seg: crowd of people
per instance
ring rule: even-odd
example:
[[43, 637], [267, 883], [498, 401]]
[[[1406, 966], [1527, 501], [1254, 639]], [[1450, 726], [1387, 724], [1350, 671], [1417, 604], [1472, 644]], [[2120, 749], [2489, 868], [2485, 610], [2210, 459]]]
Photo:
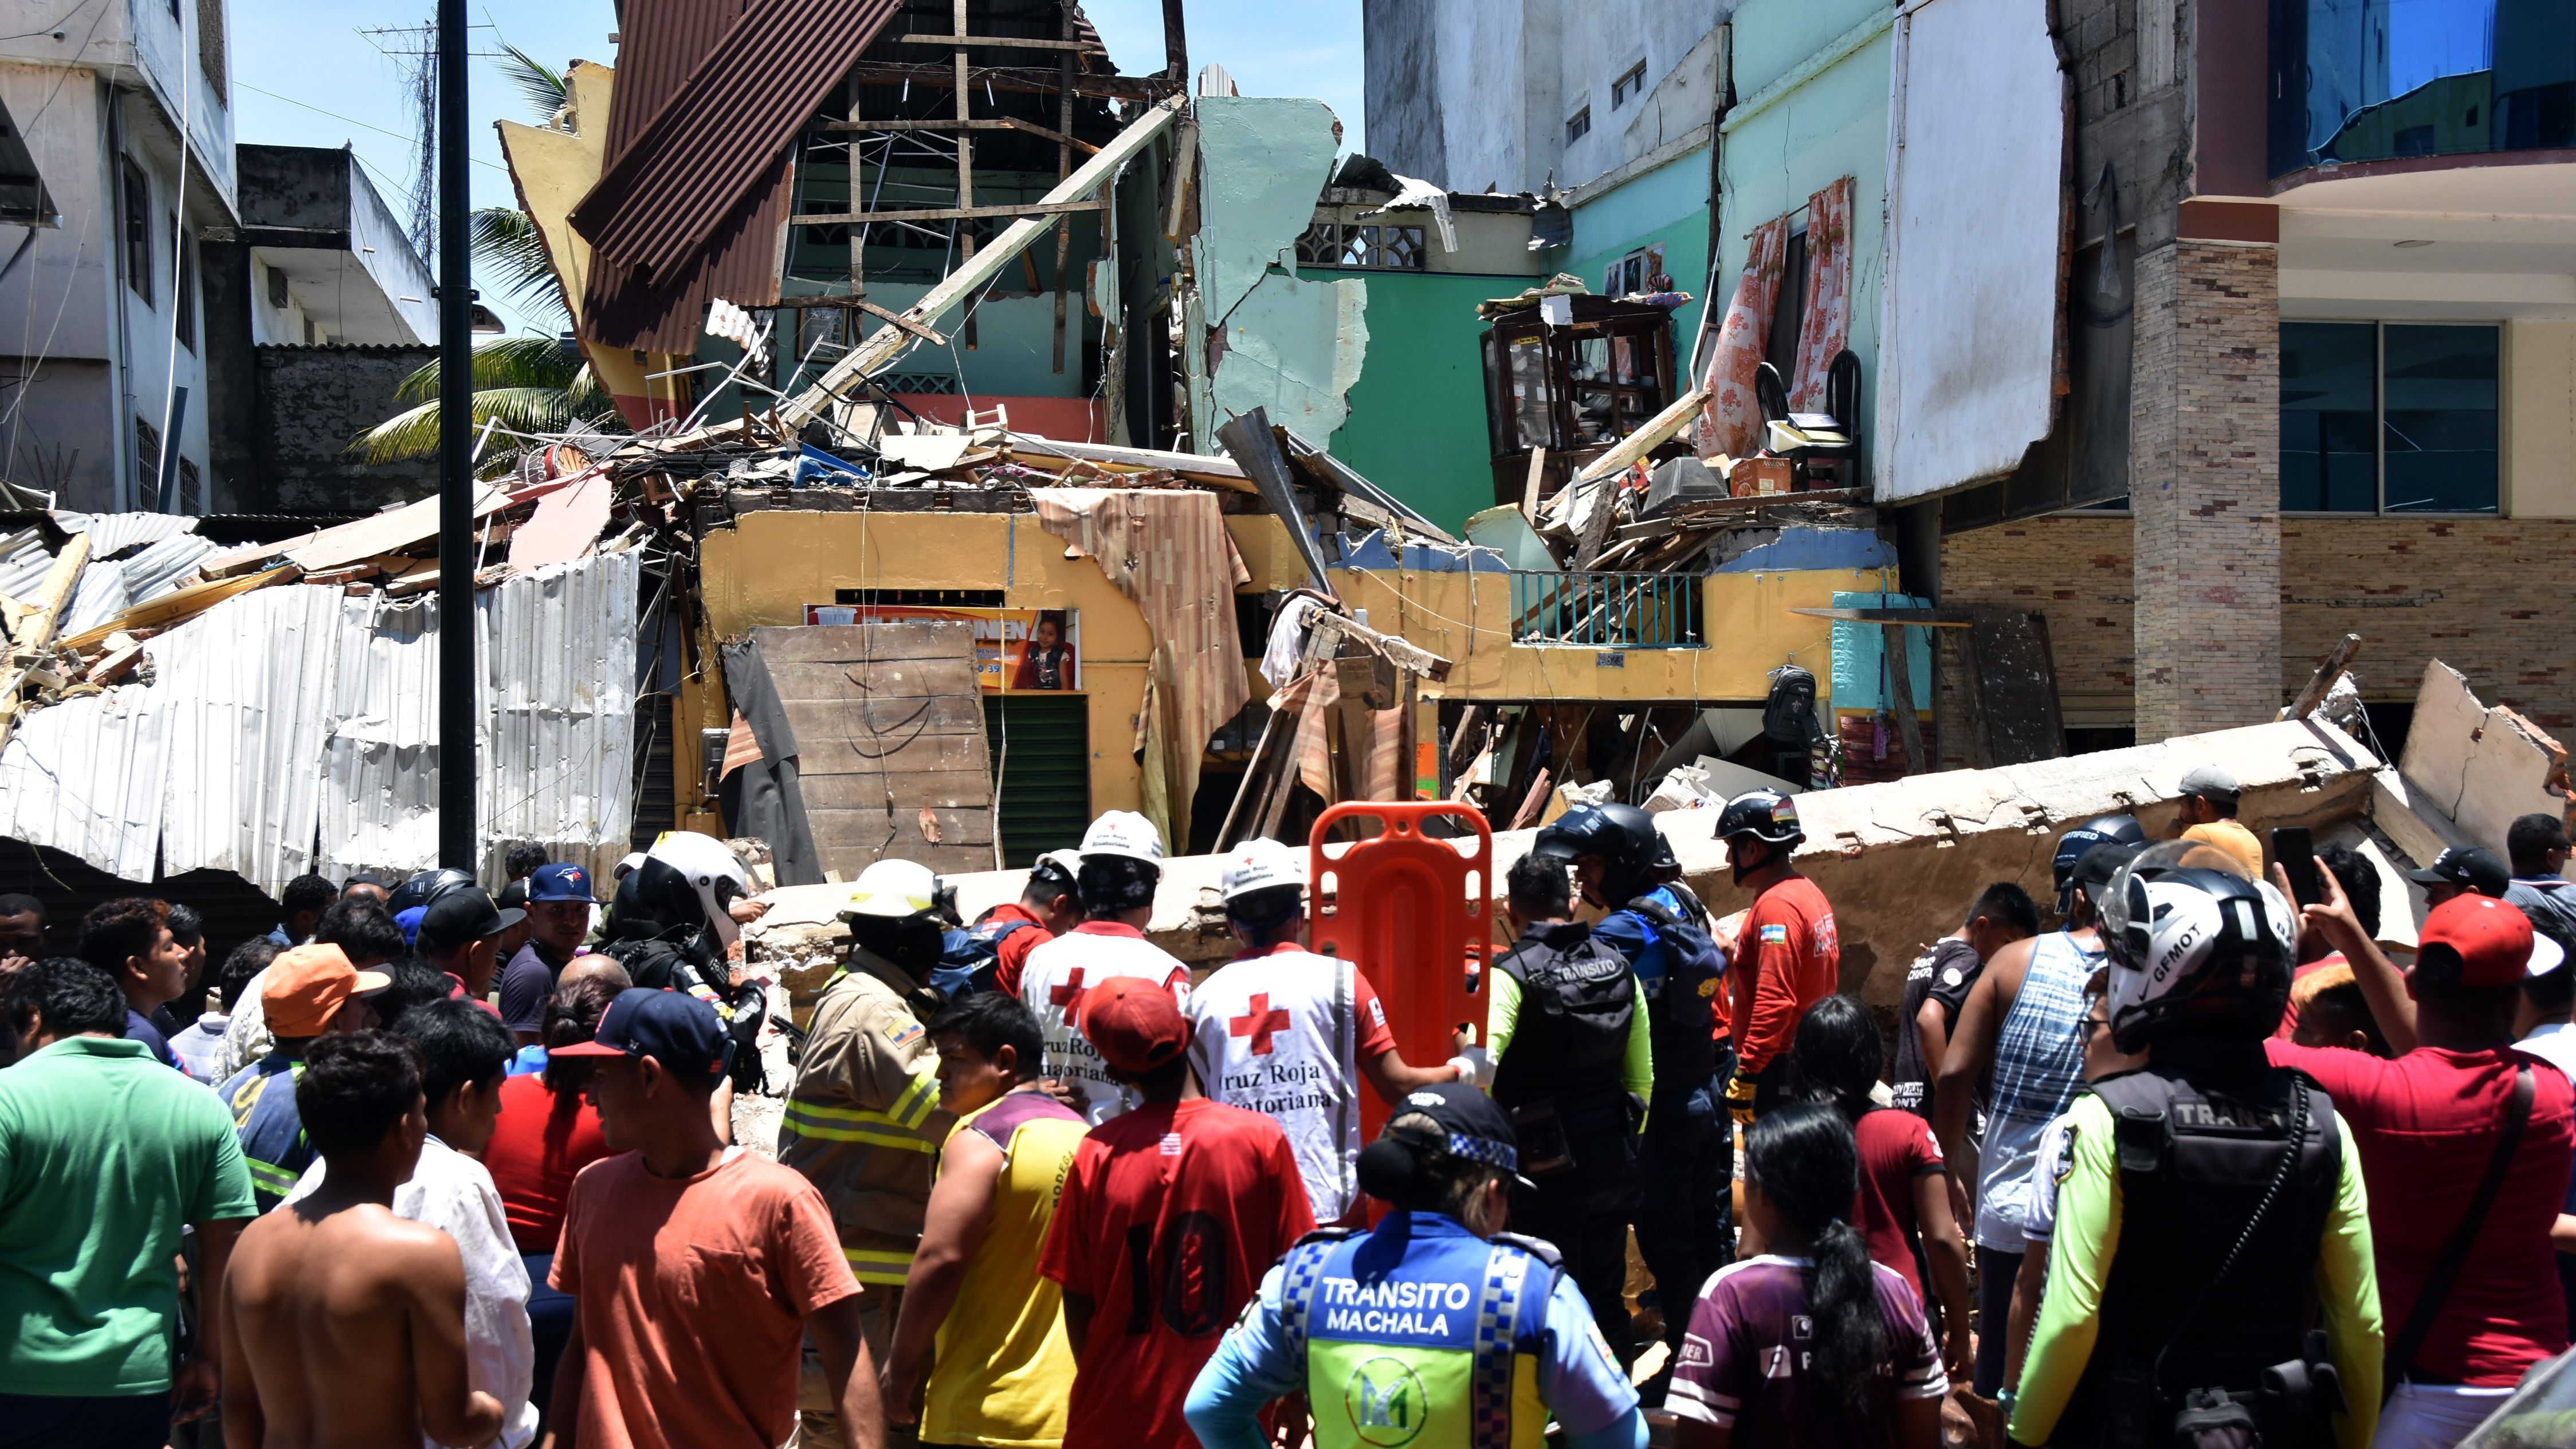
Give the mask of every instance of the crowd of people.
[[[291, 883], [276, 930], [206, 967], [204, 922], [160, 900], [111, 899], [80, 919], [76, 952], [50, 955], [44, 902], [0, 900], [0, 1445], [886, 1446], [1108, 1449], [1501, 1445], [1930, 1447], [1937, 1443], [2445, 1449], [2566, 1348], [2576, 1277], [2576, 904], [2563, 821], [2538, 815], [2410, 874], [2429, 906], [2415, 930], [2386, 930], [2381, 869], [2362, 851], [2266, 845], [2239, 820], [2237, 782], [2211, 766], [2187, 774], [2172, 840], [2121, 814], [2086, 820], [2055, 841], [2051, 901], [1997, 880], [1913, 963], [1892, 1019], [1848, 991], [1832, 905], [1796, 863], [1796, 800], [1755, 790], [1717, 812], [1730, 878], [1722, 916], [1688, 887], [1657, 819], [1626, 805], [1579, 806], [1541, 830], [1499, 883], [1504, 946], [1476, 984], [1485, 1019], [1404, 1036], [1371, 978], [1455, 966], [1343, 959], [1307, 949], [1305, 852], [1255, 839], [1224, 858], [1219, 893], [1233, 958], [1196, 974], [1149, 937], [1165, 849], [1150, 821], [1115, 810], [1030, 868], [1022, 896], [969, 922], [924, 865], [883, 858], [849, 887], [847, 954], [794, 1028], [744, 961], [738, 930], [764, 909], [722, 842], [679, 832], [620, 864], [602, 903], [585, 867], [514, 851], [497, 898], [460, 871]], [[784, 1096], [775, 1154], [732, 1139], [736, 1089]]]

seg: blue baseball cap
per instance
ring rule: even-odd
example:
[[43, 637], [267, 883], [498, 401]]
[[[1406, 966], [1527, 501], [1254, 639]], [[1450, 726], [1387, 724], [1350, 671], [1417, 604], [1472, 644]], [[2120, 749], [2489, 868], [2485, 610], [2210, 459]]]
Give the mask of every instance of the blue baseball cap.
[[527, 879], [527, 902], [557, 901], [577, 901], [594, 904], [588, 870], [576, 864], [554, 863], [538, 867]]
[[426, 913], [426, 907], [411, 907], [395, 914], [394, 920], [401, 930], [407, 943], [416, 947], [421, 922]]
[[651, 1057], [668, 1067], [697, 1068], [700, 1064], [709, 1073], [721, 1073], [728, 1066], [731, 1046], [715, 1008], [686, 993], [647, 987], [631, 987], [614, 998], [603, 1014], [591, 1041], [552, 1048], [550, 1056]]

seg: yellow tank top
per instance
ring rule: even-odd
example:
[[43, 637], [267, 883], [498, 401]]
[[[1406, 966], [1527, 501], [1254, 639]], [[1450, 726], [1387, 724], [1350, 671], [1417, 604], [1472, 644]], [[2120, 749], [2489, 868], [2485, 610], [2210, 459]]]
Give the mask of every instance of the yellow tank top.
[[1077, 1145], [1089, 1128], [1079, 1116], [1043, 1093], [1016, 1091], [959, 1120], [951, 1132], [978, 1132], [1005, 1153], [987, 1234], [968, 1266], [955, 1303], [938, 1332], [920, 1436], [925, 1442], [1009, 1449], [1055, 1449], [1064, 1439], [1075, 1364], [1061, 1315], [1061, 1289], [1036, 1271], [1040, 1253]]

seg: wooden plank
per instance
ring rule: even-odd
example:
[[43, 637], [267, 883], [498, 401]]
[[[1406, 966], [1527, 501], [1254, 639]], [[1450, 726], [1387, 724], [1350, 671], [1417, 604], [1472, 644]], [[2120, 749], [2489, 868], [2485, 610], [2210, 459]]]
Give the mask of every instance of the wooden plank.
[[753, 631], [774, 674], [781, 663], [833, 663], [852, 664], [906, 660], [939, 660], [968, 657], [959, 653], [961, 632], [971, 648], [971, 624], [961, 621], [912, 619], [843, 625], [807, 626], [764, 626]]
[[1709, 395], [1705, 389], [1694, 389], [1668, 406], [1578, 472], [1568, 485], [1586, 482], [1622, 471], [1677, 434], [1707, 403]]
[[1070, 442], [1015, 432], [1008, 435], [1008, 441], [1015, 453], [1043, 453], [1084, 461], [1146, 469], [1161, 469], [1190, 476], [1211, 478], [1244, 485], [1243, 491], [1252, 491], [1250, 478], [1233, 458], [1223, 455], [1206, 455], [1082, 442]]
[[1087, 42], [1048, 39], [928, 32], [916, 32], [893, 37], [896, 41], [946, 47], [977, 46], [1096, 53], [1096, 47]]
[[1319, 628], [1360, 644], [1394, 664], [1398, 669], [1428, 677], [1436, 682], [1445, 681], [1453, 663], [1400, 637], [1381, 633], [1352, 619], [1320, 609], [1308, 617], [1309, 628]]
[[1099, 147], [1065, 133], [1018, 118], [997, 119], [873, 120], [829, 122], [817, 128], [823, 132], [840, 134], [873, 133], [983, 131], [1016, 131], [1095, 154]]
[[254, 589], [299, 581], [304, 571], [290, 563], [252, 574], [215, 580], [188, 587], [131, 608], [107, 622], [63, 640], [64, 647], [85, 651], [120, 630], [132, 632], [148, 629], [162, 629], [196, 616], [220, 603]]
[[1584, 528], [1578, 538], [1573, 567], [1578, 570], [1590, 570], [1598, 564], [1608, 530], [1615, 513], [1616, 483], [1591, 484], [1604, 494], [1592, 503]]
[[[406, 506], [281, 543], [257, 545], [212, 556], [199, 566], [208, 580], [229, 577], [253, 570], [282, 556], [308, 572], [322, 572], [385, 554], [396, 553], [437, 537], [439, 500], [433, 497]], [[473, 513], [477, 520], [510, 506], [511, 500], [502, 492], [486, 487], [477, 495]]]
[[1899, 609], [1795, 607], [1790, 610], [1793, 614], [1850, 622], [1964, 629], [1977, 627], [1988, 611], [1960, 609]]
[[2359, 633], [2347, 633], [2320, 663], [2308, 683], [2293, 702], [2275, 717], [2280, 720], [2301, 719], [2314, 712], [2322, 703], [2334, 684], [2348, 668], [2363, 642]]
[[1901, 624], [1884, 622], [1880, 627], [1890, 683], [1890, 713], [1894, 720], [1907, 774], [1925, 773], [1928, 768], [1915, 705], [1915, 691], [1911, 677], [1908, 639]]
[[1165, 240], [1177, 242], [1181, 235], [1188, 193], [1194, 181], [1197, 139], [1195, 123], [1182, 126], [1176, 139], [1168, 185], [1170, 200], [1164, 231]]
[[901, 752], [890, 761], [863, 763], [899, 765], [893, 772], [871, 768], [863, 771], [804, 770], [802, 766], [812, 755], [801, 756], [799, 780], [809, 810], [874, 810], [882, 812], [890, 795], [899, 809], [917, 809], [925, 805], [946, 809], [982, 808], [990, 804], [991, 784], [988, 772], [981, 768], [915, 770], [909, 767], [920, 746]]
[[21, 694], [40, 675], [39, 663], [49, 658], [61, 617], [68, 608], [91, 553], [90, 535], [86, 531], [71, 535], [58, 552], [22, 611], [10, 620], [8, 631], [10, 664], [0, 666], [0, 749], [4, 749], [25, 709]]
[[[1171, 94], [1172, 84], [1158, 76], [1130, 77], [1098, 72], [1078, 72], [1070, 83], [1075, 94], [1151, 102]], [[914, 81], [943, 87], [953, 82], [950, 63], [862, 61], [852, 65], [848, 75], [862, 83], [896, 85]], [[1026, 67], [978, 67], [975, 79], [979, 87], [988, 83], [997, 91], [1054, 96], [1063, 86], [1057, 70]], [[953, 36], [936, 37], [953, 46]]]
[[889, 211], [799, 214], [789, 217], [791, 225], [862, 225], [867, 223], [1020, 218], [1106, 210], [1106, 201], [1094, 200], [1028, 203], [1005, 205], [902, 209]]

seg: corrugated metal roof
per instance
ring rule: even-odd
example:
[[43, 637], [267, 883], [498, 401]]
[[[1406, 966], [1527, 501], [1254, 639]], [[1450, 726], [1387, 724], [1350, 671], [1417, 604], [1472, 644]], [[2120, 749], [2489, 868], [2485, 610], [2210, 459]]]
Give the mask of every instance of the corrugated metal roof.
[[139, 604], [176, 591], [204, 558], [218, 551], [216, 543], [195, 534], [181, 534], [162, 539], [121, 564], [130, 601]]
[[80, 634], [110, 621], [131, 605], [124, 566], [120, 563], [100, 561], [86, 565], [58, 632], [65, 636]]
[[[478, 595], [477, 655], [484, 681], [478, 819], [483, 875], [497, 879], [500, 853], [508, 844], [531, 841], [546, 846], [552, 859], [588, 863], [596, 873], [627, 852], [633, 806], [633, 728], [640, 559], [631, 551], [541, 570]], [[437, 606], [434, 599], [401, 605], [381, 599], [348, 601], [340, 620], [339, 672], [329, 696], [322, 830], [324, 873], [337, 876], [361, 868], [407, 872], [437, 864]]]
[[62, 702], [26, 715], [0, 759], [0, 834], [71, 853], [97, 868], [131, 880], [150, 880], [162, 826], [167, 715], [157, 691], [131, 686]]
[[597, 255], [651, 275], [678, 271], [779, 160], [790, 141], [898, 9], [899, 0], [766, 0], [744, 11], [623, 149], [607, 157], [600, 178], [571, 213], [571, 224], [591, 242]]
[[190, 516], [154, 513], [84, 513], [59, 511], [53, 516], [67, 532], [88, 532], [92, 536], [92, 557], [100, 557], [139, 543], [155, 543], [176, 536], [194, 533], [197, 520]]
[[11, 537], [26, 540], [13, 549], [0, 550], [0, 593], [22, 599], [44, 576], [51, 566], [54, 555], [32, 531]]
[[163, 824], [163, 869], [174, 874], [203, 866], [231, 870], [275, 896], [293, 876], [311, 871], [321, 795], [325, 715], [315, 704], [329, 696], [339, 640], [340, 588], [280, 584], [241, 595], [144, 644], [169, 715], [169, 765]]

